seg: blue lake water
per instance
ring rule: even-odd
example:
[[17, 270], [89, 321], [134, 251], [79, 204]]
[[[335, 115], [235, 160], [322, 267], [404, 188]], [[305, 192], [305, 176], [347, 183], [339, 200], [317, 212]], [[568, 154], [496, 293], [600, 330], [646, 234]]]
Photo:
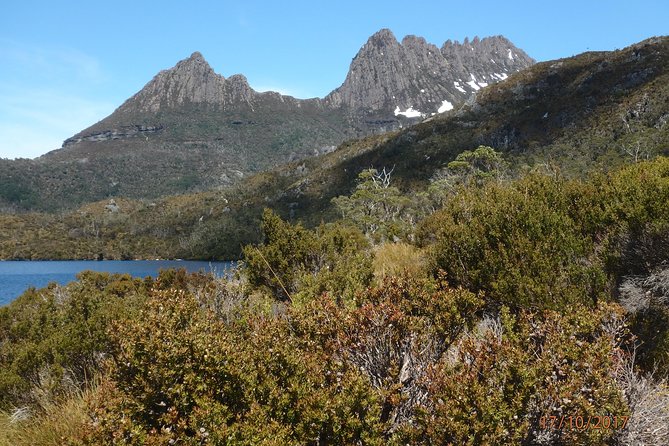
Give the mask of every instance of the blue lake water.
[[8, 304], [30, 287], [40, 288], [54, 282], [64, 285], [75, 280], [78, 273], [87, 270], [114, 273], [128, 273], [135, 277], [143, 278], [148, 276], [155, 277], [161, 269], [178, 268], [184, 268], [190, 272], [212, 272], [220, 276], [229, 274], [235, 262], [182, 261], [172, 260], [156, 260], [154, 261], [0, 261], [0, 306]]

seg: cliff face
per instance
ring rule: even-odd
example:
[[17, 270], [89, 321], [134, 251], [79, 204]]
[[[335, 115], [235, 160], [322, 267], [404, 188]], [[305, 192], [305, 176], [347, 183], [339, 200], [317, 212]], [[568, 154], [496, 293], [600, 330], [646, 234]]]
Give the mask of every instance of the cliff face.
[[409, 118], [423, 118], [451, 109], [457, 104], [465, 101], [482, 88], [488, 85], [505, 79], [511, 74], [528, 67], [534, 63], [532, 59], [502, 36], [468, 40], [462, 43], [448, 41], [439, 49], [421, 37], [406, 36], [400, 44], [390, 30], [381, 30], [370, 38], [353, 60], [347, 77], [342, 85], [324, 99], [334, 107], [347, 107], [359, 115], [386, 115]]
[[199, 52], [195, 52], [188, 58], [181, 61], [171, 69], [162, 71], [139, 92], [123, 104], [118, 111], [138, 111], [150, 113], [155, 113], [162, 109], [179, 107], [190, 104], [207, 104], [219, 106], [232, 105], [239, 103], [247, 103], [251, 101], [255, 93], [249, 85], [245, 77], [241, 75], [233, 75], [228, 80], [214, 71]]

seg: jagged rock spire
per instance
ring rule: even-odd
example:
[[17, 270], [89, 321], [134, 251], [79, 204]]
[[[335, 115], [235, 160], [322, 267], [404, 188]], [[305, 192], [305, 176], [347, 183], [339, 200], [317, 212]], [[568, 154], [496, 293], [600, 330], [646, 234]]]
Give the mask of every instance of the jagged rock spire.
[[233, 100], [248, 101], [252, 99], [253, 91], [243, 75], [235, 75], [226, 80], [222, 75], [216, 74], [201, 53], [196, 51], [189, 57], [177, 63], [173, 68], [162, 71], [156, 76], [139, 92], [123, 104], [120, 110], [132, 109], [153, 112], [166, 108], [176, 108], [186, 104], [205, 104], [222, 106]]
[[440, 49], [423, 38], [411, 35], [404, 37], [400, 43], [389, 29], [382, 29], [370, 37], [352, 61], [348, 74], [343, 84], [326, 97], [326, 102], [335, 107], [343, 106], [367, 113], [377, 114], [383, 111], [394, 110], [396, 115], [411, 117], [424, 117], [451, 107], [456, 103], [463, 101], [484, 86], [504, 79], [512, 73], [530, 66], [534, 61], [503, 37], [465, 39], [464, 44], [448, 41]]

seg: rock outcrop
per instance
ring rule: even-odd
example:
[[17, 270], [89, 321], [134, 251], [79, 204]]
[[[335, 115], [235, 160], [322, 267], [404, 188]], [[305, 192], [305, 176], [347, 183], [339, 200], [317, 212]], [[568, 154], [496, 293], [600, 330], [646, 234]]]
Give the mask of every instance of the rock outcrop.
[[511, 74], [528, 67], [534, 63], [533, 59], [502, 36], [480, 39], [476, 37], [471, 42], [467, 39], [462, 43], [447, 41], [440, 49], [423, 38], [409, 35], [399, 43], [390, 30], [384, 29], [372, 35], [353, 60], [347, 77], [342, 85], [324, 99], [333, 107], [346, 107], [359, 115], [385, 115], [408, 118], [422, 118], [451, 109], [457, 104], [466, 100], [482, 88], [505, 79]]

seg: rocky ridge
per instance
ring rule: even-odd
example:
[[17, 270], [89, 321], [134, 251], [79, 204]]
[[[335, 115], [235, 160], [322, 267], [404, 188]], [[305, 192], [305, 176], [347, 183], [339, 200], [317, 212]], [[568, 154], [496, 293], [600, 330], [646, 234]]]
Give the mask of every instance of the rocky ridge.
[[534, 63], [533, 59], [501, 35], [482, 39], [476, 37], [470, 42], [467, 38], [463, 43], [448, 41], [439, 48], [420, 37], [409, 35], [399, 42], [390, 30], [384, 29], [371, 36], [353, 60], [349, 72], [343, 84], [324, 99], [330, 106], [346, 106], [359, 116], [372, 115], [381, 115], [410, 118], [425, 118], [434, 114], [450, 110], [457, 104], [465, 101], [482, 88], [505, 79], [513, 73], [528, 67]]
[[[199, 52], [162, 71], [106, 118], [66, 140], [61, 148], [30, 162], [30, 168], [23, 174], [24, 167], [10, 163], [0, 171], [11, 171], [15, 178], [24, 178], [20, 190], [30, 189], [29, 193], [0, 194], [0, 203], [19, 203], [19, 207], [55, 209], [114, 196], [146, 198], [229, 186], [247, 174], [265, 170], [285, 162], [326, 153], [345, 140], [394, 130], [420, 121], [436, 113], [447, 111], [470, 99], [484, 86], [501, 80], [512, 73], [534, 63], [526, 54], [501, 37], [467, 40], [463, 43], [446, 42], [441, 49], [416, 36], [406, 36], [400, 44], [390, 30], [382, 30], [371, 36], [352, 61], [348, 75], [342, 85], [324, 98], [298, 99], [273, 92], [255, 92], [243, 75], [222, 76], [216, 73]], [[19, 187], [12, 183], [7, 187], [11, 192]], [[36, 197], [28, 201], [17, 197]]]
[[[353, 59], [344, 83], [324, 98], [302, 100], [272, 92], [259, 93], [253, 90], [244, 76], [239, 74], [225, 78], [214, 71], [199, 51], [177, 63], [175, 67], [160, 72], [140, 91], [124, 103], [108, 118], [68, 140], [68, 146], [74, 141], [96, 141], [95, 135], [107, 134], [136, 136], [136, 134], [100, 127], [104, 125], [136, 127], [138, 118], [145, 122], [158, 113], [185, 107], [202, 106], [216, 112], [238, 111], [276, 108], [272, 102], [281, 102], [283, 110], [300, 108], [304, 105], [326, 114], [337, 110], [345, 120], [336, 124], [337, 139], [323, 141], [323, 147], [339, 143], [343, 137], [358, 136], [397, 129], [407, 122], [415, 122], [441, 112], [449, 111], [456, 105], [469, 99], [482, 88], [505, 79], [511, 74], [532, 65], [535, 61], [502, 36], [466, 39], [463, 43], [448, 41], [438, 48], [421, 37], [408, 35], [400, 43], [389, 29], [383, 29], [370, 37]], [[147, 127], [163, 128], [159, 123]]]
[[138, 111], [154, 113], [167, 108], [175, 108], [189, 104], [207, 104], [224, 106], [228, 104], [243, 103], [249, 103], [255, 93], [249, 85], [247, 79], [242, 75], [235, 75], [226, 80], [223, 76], [215, 73], [200, 52], [194, 52], [190, 57], [179, 62], [173, 68], [162, 71], [151, 80], [145, 87], [122, 105], [117, 112], [122, 113], [126, 111]]

